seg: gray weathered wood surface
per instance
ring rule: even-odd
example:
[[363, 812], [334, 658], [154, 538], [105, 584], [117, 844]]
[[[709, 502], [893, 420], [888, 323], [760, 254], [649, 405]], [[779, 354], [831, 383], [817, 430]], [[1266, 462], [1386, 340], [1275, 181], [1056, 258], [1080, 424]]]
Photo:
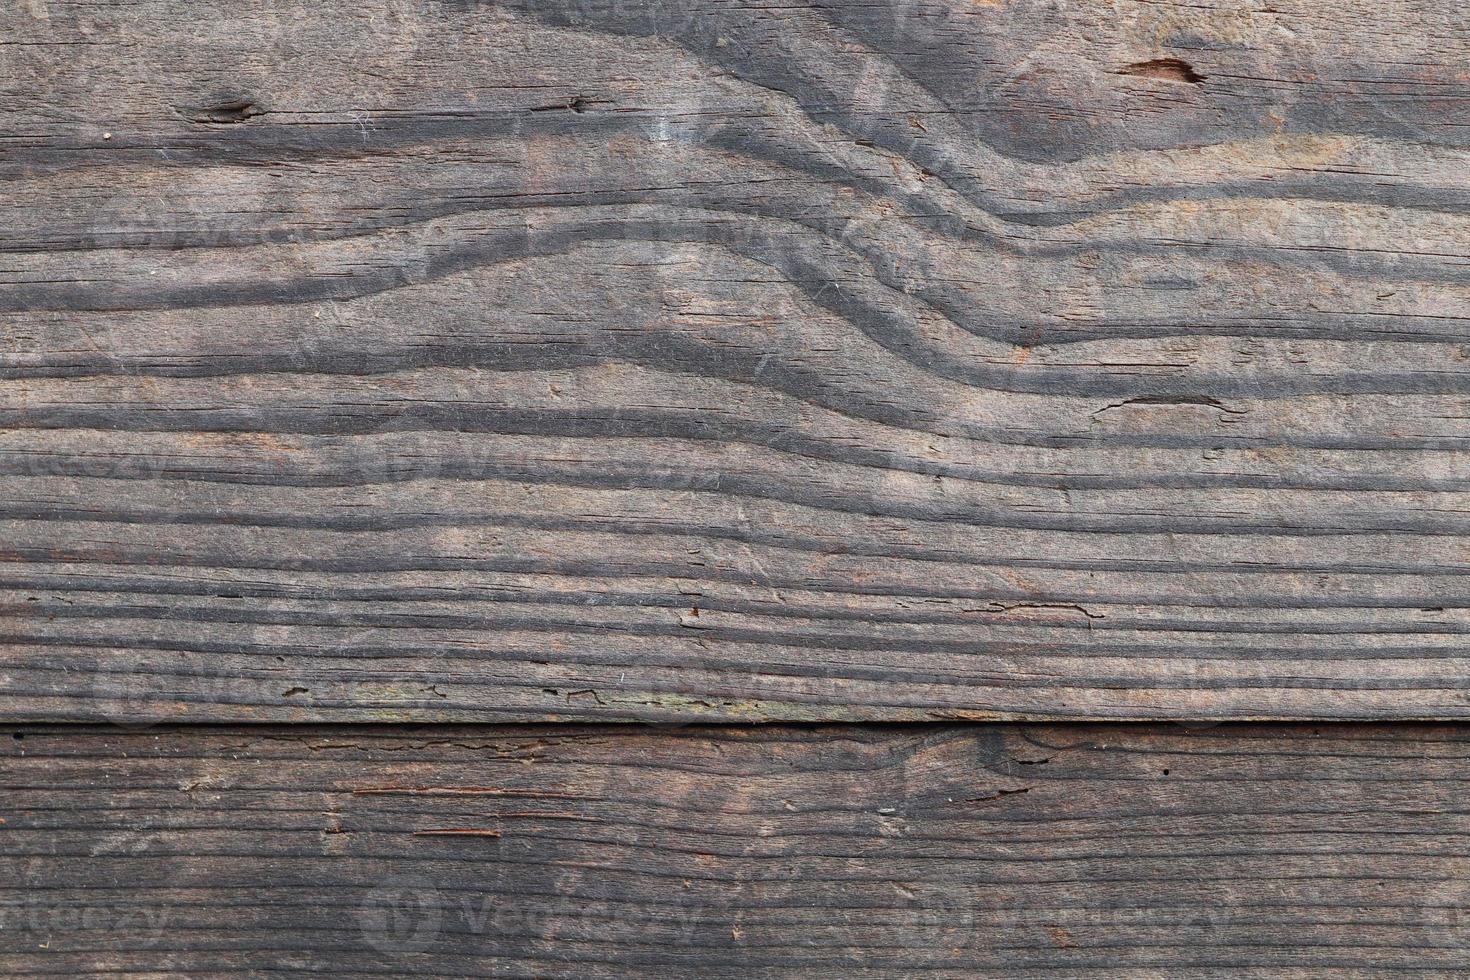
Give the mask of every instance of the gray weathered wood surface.
[[337, 729], [257, 727], [134, 732], [56, 728], [0, 737], [0, 968], [5, 976], [221, 976], [784, 977], [1037, 977], [1223, 978], [1464, 977], [1470, 970], [1470, 858], [1466, 857], [1470, 745], [1462, 728], [1350, 726], [1187, 729], [1159, 726], [690, 727]]
[[1139, 717], [1469, 717], [1467, 206], [1470, 202], [1470, 17], [1458, 0], [1238, 0], [1194, 3], [1022, 0], [745, 5], [704, 1], [487, 3], [371, 0], [96, 3], [20, 0], [0, 7], [0, 717], [304, 719]]

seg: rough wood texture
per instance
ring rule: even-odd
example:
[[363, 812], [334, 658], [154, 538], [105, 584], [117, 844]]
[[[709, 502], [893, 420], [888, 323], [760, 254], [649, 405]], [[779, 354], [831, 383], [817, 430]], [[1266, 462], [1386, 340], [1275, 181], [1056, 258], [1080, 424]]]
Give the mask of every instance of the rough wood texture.
[[1185, 729], [1172, 726], [699, 728], [648, 732], [633, 728], [215, 729], [129, 733], [56, 729], [0, 739], [0, 969], [5, 976], [240, 975], [591, 977], [1267, 977], [1466, 976], [1470, 971], [1470, 878], [1466, 850], [1470, 742], [1462, 729], [1360, 726]]
[[252, 719], [1152, 717], [1468, 717], [1469, 331], [1470, 20], [1459, 0], [1202, 0], [1017, 0], [749, 5], [702, 1], [490, 3], [374, 0], [88, 3], [22, 0], [0, 9], [0, 335], [0, 611], [4, 611], [0, 717]]

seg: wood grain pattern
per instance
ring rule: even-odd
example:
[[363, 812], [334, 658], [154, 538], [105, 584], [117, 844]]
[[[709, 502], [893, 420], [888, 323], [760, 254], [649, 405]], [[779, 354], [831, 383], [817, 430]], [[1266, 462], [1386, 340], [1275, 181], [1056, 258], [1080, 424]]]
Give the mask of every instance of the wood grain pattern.
[[1467, 605], [1470, 129], [1470, 14], [1452, 0], [964, 1], [729, 5], [706, 0], [495, 3], [406, 0], [88, 3], [24, 0], [0, 10], [0, 559], [0, 716], [16, 719], [384, 720], [1423, 717], [1470, 717]]
[[0, 970], [7, 976], [216, 976], [787, 977], [1464, 977], [1470, 970], [1470, 888], [1466, 852], [1470, 742], [1462, 728], [1352, 726], [1298, 727], [941, 726], [696, 727], [648, 732], [631, 726], [163, 729], [141, 733], [53, 728], [0, 737]]

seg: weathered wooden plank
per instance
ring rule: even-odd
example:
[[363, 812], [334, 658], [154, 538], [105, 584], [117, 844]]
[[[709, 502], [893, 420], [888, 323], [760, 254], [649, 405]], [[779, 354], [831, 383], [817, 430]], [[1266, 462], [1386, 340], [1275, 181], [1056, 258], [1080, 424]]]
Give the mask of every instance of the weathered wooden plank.
[[682, 2], [163, 2], [105, 5], [29, 0], [0, 10], [0, 251], [0, 639], [8, 718], [384, 719], [1110, 717], [1466, 717], [1470, 330], [1466, 326], [1470, 27], [1452, 0], [1156, 3], [1032, 0], [746, 5]]
[[427, 975], [432, 976], [1230, 977], [1465, 976], [1470, 967], [1466, 800], [1470, 745], [1462, 728], [1355, 726], [1297, 727], [933, 726], [637, 729], [633, 727], [195, 728], [134, 732], [48, 728], [0, 738], [0, 972], [7, 976]]

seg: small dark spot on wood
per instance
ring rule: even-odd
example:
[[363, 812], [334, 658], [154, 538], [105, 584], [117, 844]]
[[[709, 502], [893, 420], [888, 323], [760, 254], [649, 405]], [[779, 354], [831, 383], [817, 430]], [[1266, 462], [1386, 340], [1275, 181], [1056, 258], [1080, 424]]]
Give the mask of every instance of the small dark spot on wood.
[[1028, 793], [1033, 788], [1029, 786], [1015, 789], [1000, 789], [993, 795], [967, 798], [958, 802], [965, 804], [974, 804], [983, 805], [990, 804], [1009, 796]]
[[243, 98], [227, 100], [200, 108], [193, 114], [193, 121], [200, 123], [221, 125], [240, 124], [256, 116], [262, 115], [267, 111], [252, 100]]
[[590, 100], [581, 96], [577, 96], [566, 102], [549, 105], [532, 107], [530, 111], [535, 112], [562, 111], [568, 111], [579, 114], [585, 112], [589, 107], [603, 100]]
[[304, 687], [296, 686], [292, 686], [282, 693], [284, 697], [291, 697], [303, 694], [309, 693], [309, 689]]
[[1199, 84], [1205, 80], [1189, 63], [1176, 58], [1163, 58], [1134, 63], [1116, 70], [1117, 74], [1136, 76], [1171, 82], [1194, 84]]
[[1047, 930], [1049, 934], [1058, 947], [1071, 949], [1079, 946], [1070, 932], [1059, 926], [1048, 926]]

